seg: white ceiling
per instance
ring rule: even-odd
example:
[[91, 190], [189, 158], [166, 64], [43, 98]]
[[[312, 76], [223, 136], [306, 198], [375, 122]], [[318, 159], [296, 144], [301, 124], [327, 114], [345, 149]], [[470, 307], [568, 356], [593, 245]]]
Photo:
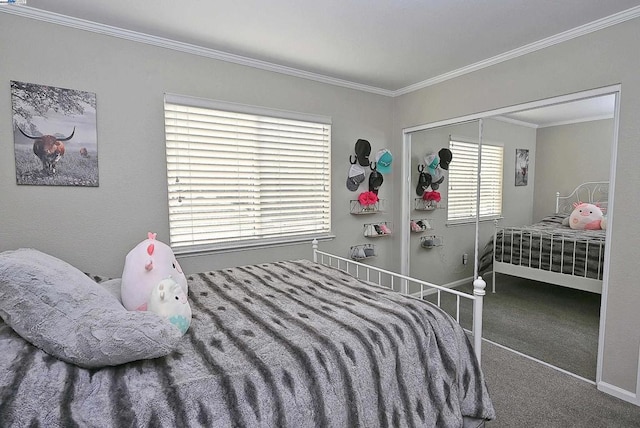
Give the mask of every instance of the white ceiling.
[[550, 38], [573, 37], [583, 33], [579, 29], [602, 28], [603, 20], [610, 25], [629, 15], [638, 17], [640, 10], [628, 11], [640, 5], [640, 0], [323, 0], [187, 0], [113, 0], [97, 1], [75, 0], [27, 0], [27, 7], [51, 12], [193, 45], [386, 91], [398, 91], [522, 49], [526, 47], [532, 48]]
[[[178, 48], [189, 48], [222, 59], [392, 96], [404, 93], [618, 23], [640, 16], [640, 0], [352, 0], [194, 0], [186, 1], [164, 0], [119, 0], [97, 1], [75, 0], [27, 0], [27, 5], [1, 5], [0, 11], [16, 13], [118, 36], [120, 31], [125, 37], [147, 41], [150, 36], [155, 44], [178, 42]], [[534, 120], [529, 117], [513, 117], [518, 120]]]

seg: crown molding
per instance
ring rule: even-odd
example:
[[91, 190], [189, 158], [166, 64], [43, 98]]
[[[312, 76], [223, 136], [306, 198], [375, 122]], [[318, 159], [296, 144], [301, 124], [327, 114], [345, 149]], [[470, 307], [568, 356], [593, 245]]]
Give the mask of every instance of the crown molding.
[[584, 117], [562, 121], [547, 123], [541, 125], [507, 117], [505, 116], [496, 116], [491, 118], [499, 121], [536, 129], [539, 129], [557, 126], [561, 126], [581, 123], [601, 120], [612, 119], [614, 118], [614, 114], [612, 113], [610, 114], [600, 115], [594, 116]]
[[484, 60], [423, 81], [392, 92], [392, 96], [398, 96], [412, 92], [467, 74], [531, 53], [599, 30], [636, 18], [640, 16], [640, 5], [626, 10], [558, 34]]
[[395, 97], [409, 93], [525, 55], [626, 21], [640, 16], [640, 6], [635, 7], [527, 45], [490, 58], [394, 91], [331, 77], [294, 68], [254, 59], [164, 38], [111, 26], [18, 4], [6, 4], [0, 6], [0, 12], [6, 13], [82, 30], [115, 37], [182, 52], [296, 77], [342, 87], [390, 97]]
[[516, 125], [531, 128], [535, 128], [533, 129], [539, 128], [539, 125], [532, 123], [516, 119], [511, 118], [504, 116], [496, 116], [491, 118], [492, 119], [499, 121]]
[[12, 4], [0, 6], [0, 12], [2, 12], [77, 29], [115, 37], [141, 43], [223, 61], [287, 75], [328, 84], [390, 97], [393, 95], [393, 91], [362, 84], [272, 63], [186, 43], [111, 26], [30, 7]]
[[586, 117], [582, 118], [556, 122], [540, 125], [539, 128], [545, 128], [557, 126], [561, 126], [574, 124], [594, 121], [605, 120], [614, 118], [614, 113], [610, 114], [595, 116]]

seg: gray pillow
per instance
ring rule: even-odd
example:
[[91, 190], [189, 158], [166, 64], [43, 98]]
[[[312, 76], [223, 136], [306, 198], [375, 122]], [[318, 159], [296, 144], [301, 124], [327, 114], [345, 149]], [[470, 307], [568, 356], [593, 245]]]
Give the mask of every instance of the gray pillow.
[[108, 291], [111, 295], [115, 297], [122, 306], [121, 293], [121, 288], [122, 278], [117, 278], [115, 279], [110, 279], [99, 283], [100, 287]]
[[0, 317], [22, 337], [44, 351], [62, 360], [82, 367], [93, 368], [117, 365], [131, 361], [161, 357], [168, 354], [175, 348], [181, 337], [179, 329], [152, 312], [127, 311], [113, 294], [93, 281], [82, 272], [65, 262], [33, 249], [0, 252]]

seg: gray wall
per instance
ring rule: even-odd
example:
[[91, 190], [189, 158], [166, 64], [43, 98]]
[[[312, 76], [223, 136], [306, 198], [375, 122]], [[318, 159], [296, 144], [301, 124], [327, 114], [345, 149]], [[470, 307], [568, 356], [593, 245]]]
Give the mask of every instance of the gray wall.
[[[411, 211], [411, 219], [428, 219], [435, 230], [410, 235], [410, 275], [440, 285], [447, 285], [473, 276], [475, 237], [475, 223], [447, 225], [447, 214], [448, 176], [444, 183], [438, 190], [442, 196], [441, 209], [430, 211]], [[503, 217], [500, 221], [500, 225], [519, 225], [530, 224], [534, 192], [533, 180], [535, 176], [536, 133], [535, 129], [493, 119], [483, 119], [483, 143], [500, 145], [504, 148], [503, 183]], [[471, 141], [478, 141], [479, 128], [477, 120], [469, 123], [459, 124], [416, 132], [412, 134], [411, 142], [411, 197], [412, 203], [417, 196], [414, 191], [418, 178], [417, 165], [424, 162], [423, 158], [427, 152], [436, 152], [442, 147], [448, 147], [449, 135]], [[530, 181], [528, 186], [515, 186], [515, 148], [530, 150]], [[479, 232], [480, 251], [493, 235], [494, 229], [493, 221], [481, 221]], [[432, 234], [444, 237], [444, 246], [431, 249], [420, 248], [420, 237]], [[469, 265], [462, 265], [462, 257], [464, 253], [468, 254]]]
[[[541, 167], [536, 161], [536, 133], [534, 128], [516, 125], [493, 119], [485, 119], [483, 129], [483, 141], [501, 143], [504, 147], [503, 194], [503, 218], [499, 223], [504, 226], [510, 226], [530, 224], [532, 219], [531, 215], [533, 206], [534, 188], [533, 184], [538, 171]], [[516, 149], [529, 149], [529, 178], [527, 186], [515, 186], [515, 165]]]
[[[447, 226], [447, 205], [449, 178], [445, 170], [445, 181], [438, 189], [442, 197], [440, 208], [432, 211], [420, 211], [412, 209], [411, 218], [415, 220], [427, 219], [434, 230], [410, 234], [410, 276], [440, 285], [446, 285], [465, 278], [472, 277], [473, 271], [474, 233], [467, 233], [474, 228], [475, 224], [467, 224], [451, 227]], [[417, 168], [419, 164], [425, 164], [424, 156], [431, 152], [437, 153], [441, 148], [449, 146], [449, 135], [472, 141], [478, 141], [479, 128], [477, 121], [473, 122], [421, 131], [412, 134], [411, 141], [411, 198], [412, 208], [415, 208], [415, 199], [419, 198], [415, 191], [419, 174]], [[428, 234], [443, 237], [444, 246], [427, 249], [421, 247], [420, 239]], [[466, 266], [462, 264], [462, 253], [467, 253], [470, 261]]]
[[640, 339], [640, 310], [640, 289], [637, 285], [640, 268], [635, 261], [640, 259], [640, 229], [637, 222], [637, 214], [640, 210], [640, 200], [637, 187], [637, 169], [640, 162], [640, 72], [640, 53], [637, 48], [637, 42], [640, 38], [640, 19], [634, 19], [512, 60], [395, 98], [393, 134], [397, 145], [401, 144], [400, 134], [403, 128], [462, 116], [561, 95], [617, 84], [622, 84], [617, 153], [617, 167], [615, 171], [614, 207], [609, 212], [609, 228], [612, 244], [609, 249], [611, 262], [606, 283], [608, 287], [605, 303], [605, 334], [600, 388], [611, 386], [610, 390], [635, 401]]
[[[158, 232], [158, 239], [168, 243], [167, 187], [164, 139], [163, 95], [167, 92], [328, 116], [333, 118], [332, 147], [332, 210], [334, 241], [322, 243], [321, 247], [347, 256], [349, 245], [362, 242], [362, 219], [349, 214], [349, 199], [356, 197], [345, 188], [349, 157], [358, 138], [367, 138], [375, 150], [387, 146], [390, 140], [392, 102], [390, 98], [241, 66], [135, 42], [0, 13], [0, 26], [4, 34], [0, 41], [0, 143], [6, 155], [0, 158], [0, 250], [34, 247], [62, 258], [83, 270], [113, 276], [121, 276], [125, 254], [151, 231]], [[100, 186], [95, 188], [16, 185], [9, 80], [77, 89], [96, 93]], [[205, 271], [220, 267], [263, 261], [311, 257], [310, 244], [283, 246], [276, 249], [221, 253], [180, 259], [186, 272]], [[378, 264], [384, 265], [392, 240], [380, 240]], [[381, 191], [381, 197], [391, 198], [389, 177]], [[385, 214], [377, 214], [381, 222]]]
[[[640, 20], [629, 21], [545, 49], [393, 99], [263, 71], [93, 33], [0, 13], [2, 60], [0, 64], [0, 144], [6, 152], [0, 159], [0, 250], [33, 246], [63, 258], [83, 270], [110, 275], [120, 275], [125, 254], [152, 229], [162, 239], [168, 237], [168, 222], [162, 100], [164, 92], [168, 92], [331, 116], [333, 120], [333, 186], [332, 219], [337, 239], [325, 245], [327, 249], [345, 254], [351, 244], [363, 242], [362, 219], [349, 215], [349, 200], [355, 196], [344, 187], [349, 155], [357, 138], [367, 138], [376, 149], [387, 146], [397, 156], [401, 151], [401, 130], [407, 127], [618, 83], [623, 84], [615, 181], [615, 206], [609, 215], [611, 265], [609, 270], [602, 380], [623, 392], [635, 393], [640, 339], [640, 288], [636, 284], [640, 269], [632, 261], [640, 259], [640, 232], [636, 213], [640, 211], [636, 173], [640, 160], [640, 58], [637, 47], [640, 36]], [[98, 145], [100, 160], [100, 188], [39, 187], [15, 185], [9, 79], [96, 92], [98, 103]], [[237, 264], [309, 256], [308, 248], [298, 245], [265, 250], [226, 253], [181, 260], [188, 273]], [[397, 163], [391, 175], [386, 177], [380, 195], [387, 200], [390, 212], [377, 215], [380, 221], [400, 219], [401, 179]], [[383, 267], [400, 270], [399, 238], [395, 235], [378, 241], [380, 255], [374, 262]]]
[[613, 119], [607, 119], [580, 123], [542, 128], [537, 130], [537, 144], [536, 163], [544, 173], [537, 174], [535, 178], [535, 186], [533, 219], [537, 221], [554, 212], [557, 192], [563, 195], [568, 195], [581, 183], [591, 181], [609, 181], [612, 142], [613, 140]]
[[[535, 129], [504, 122], [496, 119], [485, 119], [483, 129], [483, 141], [500, 143], [504, 146], [503, 193], [503, 204], [502, 217], [499, 221], [499, 226], [517, 226], [531, 224], [532, 220], [531, 214], [533, 209], [534, 182], [539, 166], [536, 162], [536, 134]], [[515, 169], [516, 149], [529, 149], [529, 176], [527, 186], [515, 186]], [[494, 221], [480, 222], [478, 234], [479, 244], [478, 250], [481, 255], [484, 248], [493, 237], [495, 230]]]

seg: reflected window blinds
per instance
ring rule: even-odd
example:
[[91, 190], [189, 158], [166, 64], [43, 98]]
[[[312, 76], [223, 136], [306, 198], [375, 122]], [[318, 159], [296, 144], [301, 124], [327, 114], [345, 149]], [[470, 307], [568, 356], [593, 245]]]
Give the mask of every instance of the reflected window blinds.
[[[476, 213], [478, 158], [478, 143], [452, 140], [449, 147], [453, 156], [453, 161], [450, 166], [449, 173], [448, 204], [448, 221], [462, 221], [476, 218]], [[503, 157], [503, 147], [501, 146], [483, 143], [481, 154], [480, 218], [496, 218], [500, 216], [502, 211]]]

